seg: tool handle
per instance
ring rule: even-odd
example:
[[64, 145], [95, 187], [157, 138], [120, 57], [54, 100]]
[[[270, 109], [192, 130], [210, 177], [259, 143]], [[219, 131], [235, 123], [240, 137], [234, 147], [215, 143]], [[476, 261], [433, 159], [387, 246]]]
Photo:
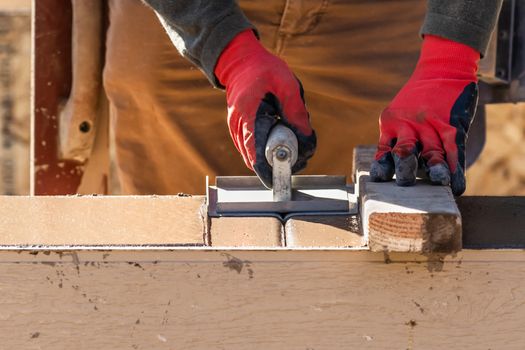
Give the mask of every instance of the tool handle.
[[292, 201], [292, 186], [291, 182], [292, 170], [293, 165], [296, 163], [298, 155], [298, 143], [296, 135], [289, 128], [282, 125], [276, 125], [271, 131], [266, 145], [265, 154], [267, 161], [272, 167], [272, 182], [273, 200], [277, 202]]
[[271, 131], [266, 144], [265, 153], [266, 158], [269, 164], [273, 167], [273, 163], [274, 153], [277, 152], [278, 158], [281, 160], [286, 160], [290, 159], [290, 166], [293, 167], [297, 161], [298, 153], [298, 143], [297, 138], [293, 131], [287, 127], [281, 124], [277, 124]]

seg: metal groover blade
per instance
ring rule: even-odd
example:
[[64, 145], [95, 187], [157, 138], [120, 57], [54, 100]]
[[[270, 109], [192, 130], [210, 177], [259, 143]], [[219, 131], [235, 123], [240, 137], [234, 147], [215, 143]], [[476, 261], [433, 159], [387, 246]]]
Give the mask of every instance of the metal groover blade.
[[224, 177], [220, 176], [216, 178], [216, 186], [207, 186], [208, 192], [207, 200], [208, 206], [208, 213], [211, 217], [224, 216], [274, 216], [283, 220], [294, 215], [346, 215], [357, 212], [357, 202], [352, 193], [350, 195], [345, 176], [292, 176], [292, 168], [297, 160], [298, 151], [297, 138], [291, 130], [281, 125], [277, 125], [271, 131], [265, 150], [265, 155], [268, 162], [272, 167], [272, 174], [273, 188], [269, 189], [265, 187], [258, 177]]
[[308, 175], [310, 176], [292, 176], [292, 200], [277, 202], [273, 200], [273, 192], [262, 184], [258, 177], [252, 176], [216, 176], [216, 186], [208, 186], [208, 200], [210, 216], [258, 216], [279, 215], [284, 216], [295, 213], [307, 214], [322, 213], [326, 215], [352, 213], [357, 211], [357, 204], [353, 194], [353, 189], [346, 186], [346, 180], [345, 176]]

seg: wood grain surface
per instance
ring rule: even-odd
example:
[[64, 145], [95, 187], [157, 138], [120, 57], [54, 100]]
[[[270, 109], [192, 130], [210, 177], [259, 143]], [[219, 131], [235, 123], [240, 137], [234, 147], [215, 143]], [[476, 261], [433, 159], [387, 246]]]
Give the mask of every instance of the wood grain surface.
[[0, 348], [7, 349], [348, 349], [523, 349], [525, 345], [525, 253], [521, 251], [464, 251], [453, 257], [373, 253], [360, 251], [296, 251], [208, 251], [195, 249], [170, 251], [147, 250], [107, 251], [5, 251], [0, 253], [0, 329], [4, 336]]

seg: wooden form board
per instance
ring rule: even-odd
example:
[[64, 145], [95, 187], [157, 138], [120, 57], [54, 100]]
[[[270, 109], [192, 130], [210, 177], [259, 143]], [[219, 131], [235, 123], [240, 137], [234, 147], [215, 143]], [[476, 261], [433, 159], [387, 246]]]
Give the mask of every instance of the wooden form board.
[[[215, 248], [296, 249], [349, 249], [367, 246], [359, 229], [358, 216], [324, 217], [296, 217], [283, 223], [274, 218], [206, 218], [205, 197], [163, 196], [0, 196], [0, 247], [15, 249], [37, 247], [95, 248], [103, 246], [129, 246], [133, 245], [149, 247], [158, 246], [172, 247], [189, 246], [211, 246]], [[525, 197], [462, 197], [458, 201], [463, 217], [463, 245], [468, 248], [525, 248]]]
[[141, 246], [176, 245], [204, 245], [206, 233], [206, 216], [204, 206], [204, 197], [152, 196], [40, 196], [36, 197], [18, 196], [0, 196], [0, 246], [67, 246], [71, 247], [80, 246], [137, 245]]
[[[273, 222], [252, 223], [241, 229], [228, 223], [215, 226], [226, 244], [251, 246], [239, 248], [214, 246], [214, 226], [202, 217], [204, 197], [143, 196], [139, 197], [0, 197], [0, 328], [5, 336], [1, 346], [11, 349], [33, 348], [120, 349], [381, 349], [389, 348], [428, 349], [436, 348], [467, 349], [489, 348], [520, 349], [525, 346], [523, 327], [525, 318], [525, 250], [465, 250], [454, 255], [371, 252], [364, 248], [351, 248], [345, 240], [337, 247], [341, 231], [332, 231], [326, 241], [313, 232], [325, 232], [319, 219], [280, 227]], [[525, 198], [507, 198], [488, 202], [485, 212], [497, 211], [503, 202], [514, 211], [496, 216], [514, 228], [505, 238], [511, 240], [514, 247], [525, 247]], [[474, 211], [466, 211], [465, 222], [481, 221], [477, 226], [466, 224], [465, 238], [475, 243], [477, 237], [490, 246], [490, 240], [502, 240], [484, 231], [489, 215], [476, 216]], [[281, 246], [278, 235], [289, 228], [297, 238], [293, 246]], [[460, 204], [470, 207], [484, 204], [483, 199], [467, 198]], [[262, 237], [268, 246], [254, 246]], [[239, 232], [239, 243], [228, 231]], [[296, 244], [303, 236], [307, 243]]]
[[354, 153], [354, 163], [356, 186], [360, 201], [360, 214], [364, 236], [371, 250], [378, 251], [424, 252], [439, 251], [456, 251], [461, 249], [461, 216], [449, 186], [434, 186], [420, 179], [415, 186], [407, 187], [397, 186], [394, 181], [379, 183], [370, 182], [369, 175], [370, 164], [373, 159], [375, 147], [365, 147], [359, 146]]
[[521, 251], [464, 251], [453, 257], [373, 253], [365, 251], [261, 251], [205, 250], [198, 248], [167, 250], [121, 248], [121, 250], [91, 251], [0, 251], [0, 328], [5, 336], [1, 346], [7, 349], [57, 348], [86, 349], [428, 349], [524, 349], [525, 303], [525, 253]]

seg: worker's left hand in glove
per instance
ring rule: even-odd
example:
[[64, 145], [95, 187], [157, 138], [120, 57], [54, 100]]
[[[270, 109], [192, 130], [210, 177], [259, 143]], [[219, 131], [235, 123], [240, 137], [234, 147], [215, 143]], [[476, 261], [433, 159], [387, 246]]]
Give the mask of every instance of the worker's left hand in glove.
[[380, 138], [375, 160], [372, 164], [370, 174], [372, 181], [390, 181], [395, 173], [397, 185], [408, 186], [415, 184], [418, 165], [422, 165], [426, 171], [431, 182], [440, 185], [450, 185], [454, 195], [461, 195], [466, 189], [465, 172], [465, 144], [469, 127], [475, 113], [477, 102], [477, 71], [480, 53], [468, 46], [435, 36], [427, 35], [424, 39], [419, 61], [411, 78], [380, 116]]
[[226, 87], [228, 111], [228, 122], [230, 133], [236, 147], [241, 154], [247, 166], [255, 172], [267, 187], [272, 187], [272, 170], [265, 157], [265, 147], [270, 131], [277, 123], [281, 123], [290, 128], [298, 138], [298, 160], [291, 171], [296, 172], [304, 168], [309, 158], [313, 155], [316, 145], [316, 135], [311, 127], [308, 113], [305, 106], [302, 85], [290, 70], [285, 62], [268, 52], [259, 42], [251, 30], [247, 30], [237, 35], [227, 46], [220, 55], [214, 71], [220, 83]]

